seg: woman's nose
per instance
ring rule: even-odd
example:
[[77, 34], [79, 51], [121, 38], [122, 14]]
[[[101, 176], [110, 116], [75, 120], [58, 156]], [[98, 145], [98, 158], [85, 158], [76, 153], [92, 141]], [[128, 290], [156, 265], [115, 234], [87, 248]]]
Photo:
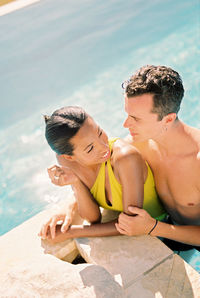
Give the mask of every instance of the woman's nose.
[[103, 151], [107, 151], [109, 147], [108, 142], [105, 142], [105, 140], [100, 140], [99, 144], [99, 148]]

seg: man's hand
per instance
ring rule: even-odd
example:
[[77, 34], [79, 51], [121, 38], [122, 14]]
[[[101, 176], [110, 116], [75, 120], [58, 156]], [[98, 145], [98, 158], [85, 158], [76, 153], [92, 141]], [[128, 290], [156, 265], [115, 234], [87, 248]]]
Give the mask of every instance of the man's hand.
[[130, 236], [143, 235], [148, 234], [150, 230], [151, 230], [155, 223], [155, 219], [150, 216], [146, 210], [135, 207], [129, 206], [128, 209], [132, 214], [131, 216], [123, 213], [120, 214], [118, 219], [118, 223], [115, 224], [116, 228], [120, 234], [124, 234]]
[[56, 165], [53, 166], [47, 169], [49, 177], [50, 178], [52, 183], [56, 185], [61, 186], [70, 185], [76, 182], [78, 178], [77, 177], [71, 170], [65, 167], [60, 167]]

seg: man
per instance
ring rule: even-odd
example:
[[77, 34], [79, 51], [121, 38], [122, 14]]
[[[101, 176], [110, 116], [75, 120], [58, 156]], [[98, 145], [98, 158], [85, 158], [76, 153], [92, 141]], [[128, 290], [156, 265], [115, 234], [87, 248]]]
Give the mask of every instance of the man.
[[184, 93], [182, 81], [178, 73], [170, 68], [163, 66], [148, 66], [143, 67], [124, 84], [125, 94], [125, 110], [127, 114], [127, 119], [125, 120], [124, 127], [128, 128], [130, 133], [127, 140], [136, 146], [150, 166], [154, 175], [156, 188], [160, 198], [165, 208], [170, 216], [171, 223], [161, 222], [157, 222], [144, 210], [134, 207], [129, 207], [129, 211], [136, 216], [129, 216], [123, 213], [119, 217], [117, 228], [120, 233], [130, 235], [150, 234], [153, 236], [157, 236], [200, 247], [200, 141], [200, 130], [189, 126], [178, 119], [178, 113]]

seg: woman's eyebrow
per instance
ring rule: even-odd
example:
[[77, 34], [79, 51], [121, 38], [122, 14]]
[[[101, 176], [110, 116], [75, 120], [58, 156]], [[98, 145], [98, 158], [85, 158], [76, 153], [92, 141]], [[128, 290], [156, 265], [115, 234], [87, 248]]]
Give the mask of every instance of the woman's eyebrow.
[[93, 144], [94, 143], [91, 143], [85, 147], [84, 151]]

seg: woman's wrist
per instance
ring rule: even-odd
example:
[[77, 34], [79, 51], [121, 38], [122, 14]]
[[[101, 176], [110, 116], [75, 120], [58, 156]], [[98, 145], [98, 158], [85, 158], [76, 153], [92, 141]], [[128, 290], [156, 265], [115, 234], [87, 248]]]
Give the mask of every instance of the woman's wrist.
[[82, 183], [80, 179], [78, 179], [80, 178], [76, 176], [76, 177], [72, 183], [72, 185], [71, 183], [72, 187], [76, 187], [75, 188], [79, 186], [80, 186], [81, 182]]

